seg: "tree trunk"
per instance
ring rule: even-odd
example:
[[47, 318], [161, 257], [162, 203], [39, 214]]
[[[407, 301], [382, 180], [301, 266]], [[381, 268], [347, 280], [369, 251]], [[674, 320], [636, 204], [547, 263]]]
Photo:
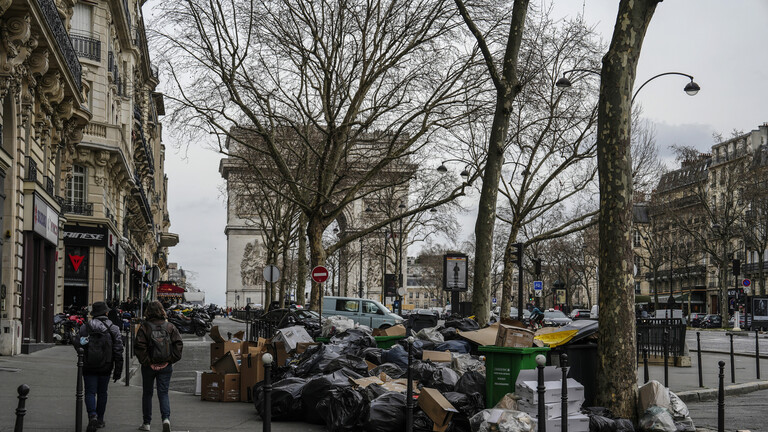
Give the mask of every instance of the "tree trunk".
[[280, 279], [279, 292], [279, 301], [282, 308], [286, 306], [285, 300], [286, 298], [287, 284], [288, 255], [290, 248], [290, 239], [286, 237], [282, 250], [282, 268], [283, 274]]
[[658, 290], [658, 269], [654, 267], [653, 274], [653, 280], [654, 302], [654, 311], [659, 309], [658, 308], [659, 303]]
[[[510, 312], [512, 296], [513, 275], [515, 268], [515, 263], [512, 256], [516, 253], [516, 249], [514, 245], [516, 242], [516, 235], [515, 230], [511, 230], [505, 247], [503, 264], [504, 264], [502, 276], [502, 296], [500, 316], [504, 318], [510, 318]], [[522, 293], [518, 293], [518, 295], [522, 295]], [[518, 317], [511, 317], [515, 319]]]
[[599, 235], [599, 301], [601, 328], [612, 330], [599, 332], [598, 355], [597, 405], [607, 407], [618, 417], [636, 419], [636, 391], [637, 387], [632, 242], [631, 234], [632, 216], [632, 172], [630, 145], [631, 101], [636, 69], [645, 33], [659, 0], [621, 0], [610, 47], [603, 59], [600, 95], [598, 107], [597, 139], [600, 198]]
[[502, 77], [497, 77], [496, 88], [497, 97], [494, 117], [488, 146], [487, 157], [483, 175], [483, 182], [475, 228], [476, 245], [472, 293], [472, 311], [479, 323], [487, 323], [489, 318], [494, 227], [496, 220], [496, 210], [499, 182], [504, 160], [504, 145], [506, 140], [512, 104], [520, 89], [517, 73], [518, 56], [528, 7], [528, 0], [515, 0], [512, 15], [504, 60]]
[[763, 259], [765, 252], [765, 248], [759, 252], [758, 261], [758, 273], [760, 290], [759, 291], [760, 295], [764, 296], [766, 292], [765, 286], [764, 265], [764, 259]]
[[307, 276], [309, 274], [309, 270], [307, 267], [307, 219], [303, 212], [302, 212], [299, 219], [298, 234], [298, 258], [296, 280], [296, 292], [297, 304], [304, 305], [306, 304], [305, 295], [305, 291]]
[[[310, 251], [311, 268], [325, 264], [326, 257], [325, 250], [322, 244], [322, 235], [325, 227], [317, 216], [313, 216], [309, 218], [307, 229], [308, 239]], [[322, 285], [313, 281], [310, 296], [310, 310], [319, 312], [322, 304]]]
[[728, 312], [729, 307], [728, 300], [727, 264], [727, 260], [726, 256], [727, 246], [724, 241], [723, 253], [719, 267], [719, 274], [720, 312], [722, 323], [722, 328], [728, 328], [729, 313]]

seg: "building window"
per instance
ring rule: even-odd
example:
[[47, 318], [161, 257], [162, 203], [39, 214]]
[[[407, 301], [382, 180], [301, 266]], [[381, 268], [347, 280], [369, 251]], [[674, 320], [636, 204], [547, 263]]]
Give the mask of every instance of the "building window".
[[413, 292], [410, 292], [409, 294], [409, 298], [412, 299], [413, 299]]
[[71, 31], [88, 35], [90, 36], [92, 32], [92, 23], [93, 7], [89, 5], [78, 2], [74, 6], [71, 22]]
[[86, 168], [79, 165], [73, 165], [73, 176], [68, 180], [66, 188], [66, 199], [72, 202], [85, 202]]
[[641, 237], [639, 232], [640, 231], [636, 229], [634, 230], [633, 231], [633, 247], [641, 247]]
[[420, 292], [416, 292], [416, 298], [418, 299], [420, 296]]
[[641, 294], [641, 286], [640, 282], [635, 282], [635, 294]]

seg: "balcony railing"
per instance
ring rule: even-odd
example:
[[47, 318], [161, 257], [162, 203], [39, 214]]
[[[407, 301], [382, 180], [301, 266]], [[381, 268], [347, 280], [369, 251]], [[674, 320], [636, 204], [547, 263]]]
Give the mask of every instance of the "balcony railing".
[[93, 216], [93, 203], [90, 203], [78, 200], [66, 200], [62, 199], [60, 202], [62, 208], [62, 212], [65, 213], [89, 216]]
[[26, 173], [24, 180], [26, 181], [30, 181], [37, 182], [37, 162], [28, 156], [26, 158]]
[[54, 194], [54, 181], [51, 177], [47, 176], [45, 178], [45, 188], [49, 195], [53, 196]]
[[123, 0], [123, 4], [127, 22], [127, 28], [129, 29], [133, 28], [132, 24], [131, 15], [127, 0]]
[[78, 56], [100, 62], [101, 60], [101, 43], [99, 39], [90, 34], [81, 32], [72, 31], [70, 34], [70, 38], [74, 49]]
[[81, 88], [81, 82], [82, 68], [72, 44], [72, 42], [65, 29], [57, 8], [53, 0], [37, 0], [46, 22], [54, 37], [61, 51], [68, 68], [79, 91]]

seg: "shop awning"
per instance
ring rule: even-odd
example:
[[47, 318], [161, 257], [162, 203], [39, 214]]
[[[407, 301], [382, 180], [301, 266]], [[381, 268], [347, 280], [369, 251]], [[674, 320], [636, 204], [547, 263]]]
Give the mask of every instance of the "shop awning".
[[186, 291], [183, 288], [179, 287], [174, 284], [170, 283], [160, 283], [157, 289], [158, 295], [163, 294], [182, 294]]

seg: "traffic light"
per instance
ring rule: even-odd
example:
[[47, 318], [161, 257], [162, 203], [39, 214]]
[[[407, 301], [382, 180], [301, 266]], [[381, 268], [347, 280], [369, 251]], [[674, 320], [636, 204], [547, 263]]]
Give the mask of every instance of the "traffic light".
[[523, 259], [523, 244], [521, 243], [515, 243], [513, 246], [515, 249], [514, 255], [513, 262], [517, 264], [518, 267], [522, 267]]
[[732, 260], [733, 274], [735, 276], [739, 276], [740, 274], [740, 264], [741, 264], [739, 259], [734, 259]]

